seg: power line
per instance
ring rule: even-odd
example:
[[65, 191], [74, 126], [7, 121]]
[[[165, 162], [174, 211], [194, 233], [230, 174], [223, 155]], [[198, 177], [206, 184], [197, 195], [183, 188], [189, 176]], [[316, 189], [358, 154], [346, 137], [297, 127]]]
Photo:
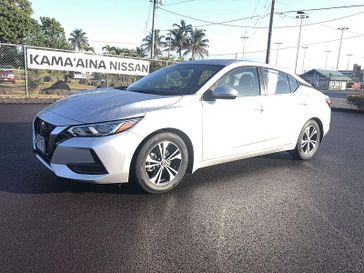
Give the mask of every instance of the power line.
[[[349, 8], [364, 7], [364, 4], [358, 4], [354, 5], [349, 5], [337, 6], [323, 7], [319, 8], [305, 9], [300, 9], [300, 11], [308, 12], [309, 11], [314, 11], [327, 10], [338, 9]], [[279, 12], [282, 14], [290, 13], [294, 13], [297, 12], [297, 8], [296, 10], [292, 10], [283, 12]]]
[[[246, 26], [234, 25], [229, 25], [225, 23], [227, 23], [244, 20], [260, 17], [263, 18], [270, 14], [252, 16], [236, 19], [220, 22], [214, 22], [206, 20], [201, 19], [194, 17], [182, 14], [172, 11], [166, 9], [161, 7], [158, 7], [159, 9], [172, 14], [182, 17], [197, 21], [209, 24], [210, 25], [221, 25], [232, 26], [236, 27], [236, 26], [240, 27], [244, 27]], [[209, 26], [207, 25], [198, 25], [200, 26], [195, 26], [198, 27]]]
[[[266, 29], [269, 27], [263, 27], [248, 25], [244, 25], [228, 24], [228, 23], [257, 18], [263, 19], [270, 14], [268, 13], [247, 17], [246, 17], [219, 22], [214, 22], [182, 14], [159, 7], [158, 8], [166, 12], [182, 17], [201, 22], [206, 23], [202, 25], [198, 25], [195, 27], [206, 27], [215, 25], [219, 25], [229, 27], [241, 28], [262, 29]], [[302, 25], [303, 27], [308, 26], [331, 22], [351, 17], [364, 13], [364, 11], [359, 12], [345, 16], [332, 19], [314, 23], [304, 24]], [[352, 8], [360, 6], [364, 8], [364, 4], [362, 5], [341, 6], [333, 7], [329, 7], [317, 9], [310, 9], [310, 11], [315, 10], [341, 8]], [[301, 25], [286, 25], [284, 26], [280, 26], [274, 27], [274, 29], [293, 28], [299, 27]], [[277, 12], [275, 13], [282, 16], [293, 11], [286, 11], [284, 12]], [[306, 11], [305, 9], [301, 11]]]
[[[251, 38], [248, 43], [247, 47], [248, 49], [255, 36], [258, 30], [256, 27]], [[270, 0], [267, 0], [263, 8], [266, 8], [267, 7], [266, 12], [268, 12], [270, 10], [271, 6], [272, 5], [268, 5], [268, 7], [267, 5], [269, 1]], [[258, 18], [255, 23], [254, 26], [255, 27], [261, 24], [262, 23], [262, 19], [260, 19]]]
[[[333, 40], [329, 40], [317, 42], [303, 44], [300, 46], [313, 46], [327, 43], [336, 42], [340, 40], [341, 39], [331, 39]], [[344, 37], [343, 40], [352, 39], [363, 37], [364, 37], [364, 34], [360, 34], [358, 35], [350, 36], [348, 37]], [[235, 52], [233, 53], [226, 53], [210, 54], [210, 56], [220, 56], [233, 55], [237, 53]], [[256, 50], [258, 51], [253, 51], [245, 52], [245, 54], [264, 53], [267, 51], [265, 50]], [[292, 46], [290, 46], [279, 48], [279, 50], [293, 49], [296, 48], [296, 45]], [[238, 54], [241, 54], [241, 52], [238, 52]]]
[[194, 1], [196, 0], [186, 0], [184, 1], [176, 2], [164, 5], [165, 6], [170, 6], [174, 5], [181, 4]]
[[[348, 15], [327, 20], [318, 22], [314, 22], [306, 24], [303, 24], [302, 27], [304, 27], [318, 25], [333, 22], [352, 17], [359, 15], [364, 13], [364, 11], [359, 12]], [[206, 25], [199, 25], [195, 27], [205, 27], [214, 25], [218, 25], [220, 24], [224, 26], [231, 27], [245, 28], [258, 29], [268, 29], [268, 27], [260, 27], [255, 25], [253, 26], [245, 25], [247, 26], [241, 25], [232, 25], [222, 24], [226, 22], [219, 22], [221, 23], [217, 23]], [[272, 27], [275, 29], [294, 28], [301, 26], [299, 25], [284, 25], [286, 26], [282, 26]], [[268, 12], [263, 18], [261, 17], [263, 16], [259, 15], [262, 19], [270, 14]], [[249, 19], [252, 17], [241, 18], [240, 20], [244, 19]], [[297, 17], [293, 17], [286, 15], [284, 15], [292, 18], [296, 18]], [[277, 14], [282, 15], [281, 13], [277, 13]], [[233, 21], [239, 20], [240, 19], [237, 19]]]

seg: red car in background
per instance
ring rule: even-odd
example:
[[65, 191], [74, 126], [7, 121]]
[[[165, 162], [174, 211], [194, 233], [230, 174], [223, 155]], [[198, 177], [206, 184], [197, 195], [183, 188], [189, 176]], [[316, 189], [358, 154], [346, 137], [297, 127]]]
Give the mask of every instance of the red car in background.
[[10, 82], [14, 84], [15, 84], [16, 80], [16, 78], [14, 74], [13, 75], [13, 71], [9, 70], [4, 70], [0, 71], [0, 82]]

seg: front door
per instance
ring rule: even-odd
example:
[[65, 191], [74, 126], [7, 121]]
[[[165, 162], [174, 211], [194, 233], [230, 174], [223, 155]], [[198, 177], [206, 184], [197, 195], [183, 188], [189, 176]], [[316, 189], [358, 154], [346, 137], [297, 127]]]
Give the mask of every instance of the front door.
[[217, 99], [213, 101], [202, 101], [203, 107], [203, 160], [211, 160], [221, 158], [258, 152], [264, 150], [264, 143], [266, 135], [266, 127], [264, 115], [263, 98], [260, 91], [260, 83], [257, 67], [242, 67], [230, 71], [217, 81], [211, 88], [213, 90], [217, 87], [223, 85], [228, 85], [238, 91], [238, 97], [234, 99]]

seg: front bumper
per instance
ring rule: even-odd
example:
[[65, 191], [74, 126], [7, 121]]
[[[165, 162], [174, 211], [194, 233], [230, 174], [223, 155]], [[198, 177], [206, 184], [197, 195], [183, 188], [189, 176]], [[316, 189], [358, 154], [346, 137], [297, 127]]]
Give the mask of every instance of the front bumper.
[[47, 155], [41, 152], [36, 148], [35, 126], [33, 126], [33, 149], [36, 153], [36, 157], [50, 170], [60, 177], [93, 183], [107, 184], [112, 183], [123, 183], [128, 182], [129, 176], [129, 172], [132, 158], [141, 140], [142, 139], [129, 130], [119, 134], [103, 137], [79, 137], [59, 138], [66, 130], [69, 126], [56, 126], [50, 133], [47, 145], [50, 146]]

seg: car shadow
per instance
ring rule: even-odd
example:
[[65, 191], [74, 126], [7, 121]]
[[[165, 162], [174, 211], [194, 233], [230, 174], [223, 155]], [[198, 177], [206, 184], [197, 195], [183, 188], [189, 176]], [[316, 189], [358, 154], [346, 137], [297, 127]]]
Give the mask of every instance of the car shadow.
[[[114, 184], [104, 185], [96, 184], [92, 184], [59, 178], [45, 168], [35, 157], [31, 150], [32, 145], [31, 140], [31, 123], [0, 123], [0, 130], [2, 133], [0, 144], [0, 174], [1, 180], [0, 187], [0, 191], [22, 194], [43, 194], [68, 192], [77, 194], [90, 193], [125, 194], [138, 195], [145, 193], [132, 184], [136, 183]], [[199, 170], [192, 175], [187, 174], [179, 186], [172, 191], [177, 192], [190, 191], [197, 186], [225, 183], [225, 184], [237, 179], [244, 180], [244, 177], [258, 175], [266, 170], [284, 168], [293, 168], [303, 165], [301, 161], [292, 160], [288, 153], [284, 152], [250, 159], [241, 160], [205, 168]]]
[[[33, 154], [27, 152], [27, 160], [28, 164], [21, 170], [16, 170], [12, 164], [5, 164], [5, 168], [8, 169], [0, 184], [0, 191], [21, 194], [40, 194], [63, 193], [67, 192], [76, 194], [91, 193], [142, 195], [146, 194], [135, 183], [113, 184], [94, 184], [65, 179], [57, 177], [45, 168], [34, 158]], [[257, 176], [267, 170], [299, 166], [302, 162], [292, 160], [288, 153], [281, 153], [250, 159], [241, 160], [201, 169], [193, 174], [187, 174], [179, 186], [172, 191], [177, 192], [187, 192], [192, 190], [196, 187], [224, 184], [229, 183], [238, 179], [243, 181], [245, 177]]]

